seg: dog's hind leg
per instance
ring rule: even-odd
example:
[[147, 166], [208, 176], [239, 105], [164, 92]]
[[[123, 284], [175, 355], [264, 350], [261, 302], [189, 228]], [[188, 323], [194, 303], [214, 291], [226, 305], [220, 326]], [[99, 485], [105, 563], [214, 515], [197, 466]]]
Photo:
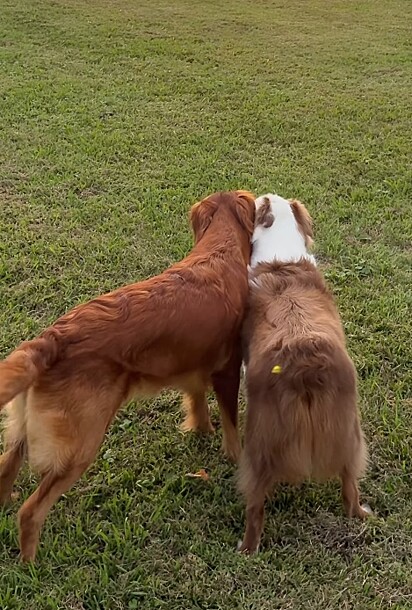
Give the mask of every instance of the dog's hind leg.
[[358, 485], [355, 477], [345, 469], [341, 475], [342, 485], [342, 497], [346, 515], [349, 517], [358, 517], [356, 518], [364, 519], [371, 515], [370, 509], [360, 505]]
[[267, 477], [263, 476], [262, 478], [255, 478], [254, 483], [244, 490], [244, 495], [246, 499], [246, 528], [243, 540], [238, 547], [239, 552], [247, 554], [252, 554], [258, 551], [264, 524], [264, 505], [267, 493], [270, 491], [272, 481], [269, 481]]
[[48, 512], [61, 495], [70, 489], [73, 484], [78, 480], [92, 460], [79, 464], [73, 464], [69, 465], [64, 473], [60, 474], [51, 471], [43, 476], [40, 484], [37, 489], [22, 506], [18, 514], [20, 547], [21, 553], [21, 559], [25, 562], [34, 560], [41, 530]]
[[347, 517], [356, 517], [363, 519], [371, 515], [371, 509], [366, 505], [361, 506], [359, 499], [358, 479], [363, 473], [365, 469], [367, 459], [366, 454], [366, 448], [359, 422], [357, 422], [354, 438], [354, 445], [352, 449], [350, 463], [345, 466], [341, 474], [342, 490], [342, 498]]
[[25, 443], [21, 442], [5, 452], [0, 458], [0, 505], [5, 505], [10, 501], [14, 482], [16, 479], [25, 457], [26, 449]]
[[25, 393], [16, 397], [13, 402], [6, 407], [6, 420], [4, 438], [5, 453], [0, 456], [0, 505], [7, 504], [10, 500], [14, 482], [23, 463], [26, 451], [25, 411], [26, 395]]
[[258, 550], [263, 529], [264, 519], [264, 508], [265, 494], [249, 499], [246, 509], [246, 528], [243, 540], [238, 548], [239, 552], [247, 554], [253, 554]]
[[22, 561], [30, 561], [34, 560], [42, 526], [49, 511], [63, 493], [64, 495], [81, 476], [92, 462], [104, 437], [106, 426], [100, 423], [93, 429], [93, 438], [88, 438], [82, 429], [82, 445], [74, 442], [70, 448], [66, 441], [64, 449], [65, 456], [64, 464], [58, 460], [53, 464], [51, 459], [48, 470], [43, 470], [40, 485], [22, 506], [19, 511], [18, 516], [21, 557]]
[[246, 430], [245, 447], [241, 459], [238, 476], [238, 487], [246, 501], [246, 527], [243, 540], [238, 547], [239, 551], [246, 554], [254, 554], [258, 549], [263, 529], [264, 521], [264, 505], [267, 494], [269, 493], [274, 483], [274, 475], [266, 466], [262, 468], [262, 457], [259, 446], [253, 456], [248, 451], [248, 430]]
[[238, 430], [238, 397], [240, 382], [240, 370], [242, 361], [242, 357], [240, 349], [236, 347], [231, 358], [223, 370], [215, 373], [212, 376], [213, 387], [216, 394], [221, 416], [223, 432], [223, 451], [232, 461], [237, 462], [240, 455], [241, 447]]
[[27, 405], [27, 438], [29, 462], [41, 475], [40, 485], [21, 507], [18, 514], [20, 548], [22, 561], [34, 560], [41, 530], [49, 511], [62, 494], [69, 490], [93, 461], [105, 435], [107, 428], [125, 396], [123, 392], [113, 393], [104, 389], [100, 392], [89, 388], [76, 387], [69, 396], [65, 386], [60, 394], [54, 389], [42, 393], [38, 392]]

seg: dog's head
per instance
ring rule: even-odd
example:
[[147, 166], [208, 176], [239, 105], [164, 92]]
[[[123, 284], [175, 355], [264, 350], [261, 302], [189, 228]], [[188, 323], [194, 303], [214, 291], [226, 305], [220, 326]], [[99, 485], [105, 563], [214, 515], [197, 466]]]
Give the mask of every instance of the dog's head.
[[292, 211], [294, 217], [300, 232], [304, 238], [306, 247], [309, 248], [313, 245], [313, 225], [311, 216], [305, 206], [299, 200], [287, 200], [277, 195], [272, 194], [268, 194], [257, 198], [255, 203], [256, 207], [255, 230], [260, 226], [262, 229], [271, 227], [275, 220]]
[[254, 229], [255, 209], [255, 198], [250, 192], [240, 190], [235, 191], [221, 192], [213, 194], [192, 206], [190, 214], [190, 220], [195, 237], [196, 244], [202, 238], [215, 216], [219, 213], [229, 214], [240, 226], [245, 232], [250, 240]]

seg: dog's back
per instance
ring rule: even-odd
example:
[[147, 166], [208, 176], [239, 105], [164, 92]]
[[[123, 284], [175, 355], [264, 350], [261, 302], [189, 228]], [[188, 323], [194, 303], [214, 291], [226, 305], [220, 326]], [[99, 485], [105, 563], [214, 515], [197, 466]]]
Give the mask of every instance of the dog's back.
[[[244, 341], [247, 358], [246, 384], [248, 399], [248, 409], [245, 440], [245, 459], [256, 461], [251, 471], [255, 477], [257, 471], [269, 469], [273, 481], [294, 483], [307, 478], [324, 479], [340, 474], [352, 449], [353, 438], [357, 431], [356, 376], [354, 367], [346, 351], [343, 331], [334, 302], [320, 274], [312, 264], [303, 260], [298, 263], [289, 264], [273, 263], [258, 266], [252, 279], [249, 311], [244, 328]], [[244, 464], [243, 477], [249, 478], [247, 464]], [[245, 479], [240, 486], [249, 485]], [[363, 462], [358, 469], [363, 470]]]

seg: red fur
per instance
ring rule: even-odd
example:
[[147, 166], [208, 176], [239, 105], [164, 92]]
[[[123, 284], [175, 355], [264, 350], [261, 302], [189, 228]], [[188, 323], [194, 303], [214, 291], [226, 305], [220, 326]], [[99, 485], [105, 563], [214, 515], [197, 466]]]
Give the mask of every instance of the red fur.
[[[346, 350], [344, 333], [334, 301], [317, 268], [305, 259], [297, 263], [262, 263], [253, 270], [249, 306], [244, 326], [247, 398], [248, 402], [244, 444], [239, 473], [239, 487], [246, 500], [246, 531], [240, 551], [254, 553], [258, 548], [263, 526], [265, 496], [276, 483], [297, 483], [308, 478], [322, 480], [336, 476], [341, 476], [343, 499], [347, 515], [363, 518], [368, 514], [360, 505], [357, 480], [363, 473], [366, 462], [366, 450], [360, 425], [357, 407], [356, 372]], [[276, 374], [271, 371], [275, 365], [280, 366], [280, 373]]]
[[27, 450], [30, 464], [43, 475], [40, 486], [19, 511], [20, 543], [23, 560], [34, 559], [41, 527], [48, 511], [61, 494], [68, 490], [94, 459], [108, 426], [121, 405], [135, 395], [156, 393], [168, 386], [185, 391], [186, 418], [183, 429], [212, 430], [206, 398], [207, 387], [211, 384], [215, 389], [222, 417], [224, 450], [235, 460], [240, 450], [237, 427], [237, 399], [241, 358], [239, 335], [248, 293], [247, 274], [254, 217], [254, 198], [249, 192], [216, 193], [192, 207], [191, 216], [196, 244], [189, 255], [159, 276], [124, 287], [79, 306], [63, 316], [37, 338], [22, 345], [0, 364], [0, 407], [14, 398], [7, 408], [5, 452], [0, 459], [0, 503], [10, 498], [13, 483]]

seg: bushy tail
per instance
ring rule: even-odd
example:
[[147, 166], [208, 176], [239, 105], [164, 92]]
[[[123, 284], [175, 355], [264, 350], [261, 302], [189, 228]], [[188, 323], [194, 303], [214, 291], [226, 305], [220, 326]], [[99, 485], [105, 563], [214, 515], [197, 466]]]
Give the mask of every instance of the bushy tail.
[[356, 382], [355, 370], [345, 350], [326, 337], [315, 336], [300, 338], [289, 344], [282, 350], [283, 370], [285, 375], [288, 379], [288, 385], [301, 395], [306, 391], [324, 389], [353, 387], [353, 383]]
[[53, 365], [59, 355], [59, 345], [54, 335], [45, 335], [30, 341], [23, 343], [4, 360], [0, 362], [0, 410], [17, 395], [29, 388], [40, 375]]

